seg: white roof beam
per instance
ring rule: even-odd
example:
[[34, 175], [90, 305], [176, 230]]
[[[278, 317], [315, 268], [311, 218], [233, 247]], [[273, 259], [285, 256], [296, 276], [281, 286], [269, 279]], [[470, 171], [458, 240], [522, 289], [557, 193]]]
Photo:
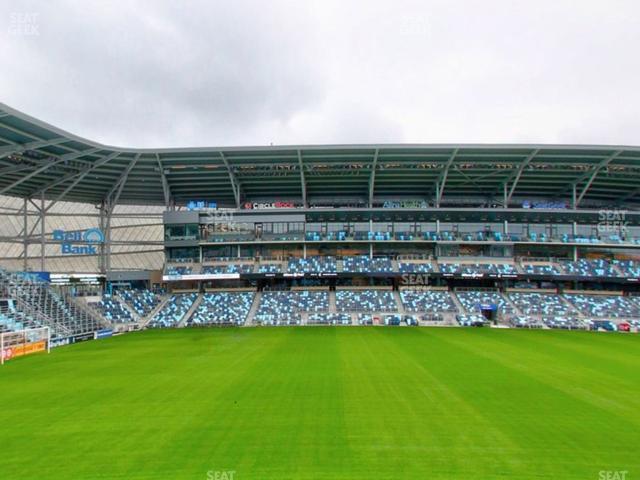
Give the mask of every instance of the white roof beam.
[[455, 148], [446, 163], [444, 169], [437, 182], [436, 191], [437, 189], [436, 202], [436, 207], [439, 207], [441, 201], [443, 196], [444, 190], [450, 169], [458, 153], [459, 149]]
[[0, 195], [5, 193], [11, 190], [17, 186], [54, 166], [66, 161], [92, 153], [100, 149], [94, 148], [85, 151], [71, 154], [66, 154], [59, 157], [57, 159], [42, 166], [33, 171], [29, 174], [17, 180], [16, 181], [0, 190]]
[[[590, 175], [588, 175], [588, 180], [586, 184], [577, 198], [575, 204], [574, 209], [578, 206], [586, 194], [600, 171], [612, 162], [616, 158], [623, 152], [621, 151], [616, 151], [602, 161], [595, 167]], [[586, 177], [583, 175], [576, 183], [576, 184], [585, 179]]]
[[379, 150], [380, 149], [376, 148], [374, 154], [371, 169], [369, 181], [369, 207], [371, 208], [373, 204], [374, 193], [375, 189], [375, 179], [377, 166], [379, 155]]
[[531, 162], [539, 152], [539, 149], [535, 149], [531, 154], [526, 157], [520, 165], [518, 169], [510, 189], [507, 196], [505, 200], [507, 206], [511, 199], [516, 189], [518, 183], [525, 169]]
[[307, 199], [306, 182], [303, 163], [301, 150], [297, 149], [298, 162], [300, 171], [300, 175], [301, 189], [303, 201], [303, 206], [306, 208], [308, 204]]
[[227, 169], [232, 188], [234, 195], [236, 206], [239, 210], [240, 206], [240, 186], [237, 180], [237, 178], [232, 170], [230, 165], [227, 159], [222, 151], [218, 151], [220, 156]]

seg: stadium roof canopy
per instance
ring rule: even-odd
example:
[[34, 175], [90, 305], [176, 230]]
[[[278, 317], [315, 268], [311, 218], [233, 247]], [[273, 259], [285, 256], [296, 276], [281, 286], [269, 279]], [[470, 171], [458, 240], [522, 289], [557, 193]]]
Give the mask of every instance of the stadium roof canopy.
[[374, 198], [423, 198], [438, 204], [451, 200], [478, 197], [507, 201], [518, 198], [575, 200], [576, 205], [607, 203], [638, 203], [640, 199], [640, 146], [542, 145], [403, 144], [177, 148], [142, 149], [107, 146], [74, 135], [40, 121], [0, 103], [0, 195], [96, 203], [179, 204], [194, 199], [217, 201], [221, 205], [233, 206], [249, 200], [326, 198], [332, 196], [363, 198], [371, 203]]

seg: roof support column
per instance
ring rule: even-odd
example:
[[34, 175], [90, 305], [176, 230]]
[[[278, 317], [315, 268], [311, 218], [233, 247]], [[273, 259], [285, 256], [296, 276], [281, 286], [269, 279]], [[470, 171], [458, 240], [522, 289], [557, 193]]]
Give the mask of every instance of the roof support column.
[[525, 169], [535, 157], [539, 151], [539, 149], [535, 149], [531, 154], [526, 157], [519, 167], [512, 185], [506, 198], [505, 202], [507, 206], [512, 197], [514, 193], [518, 183]]
[[369, 208], [373, 208], [373, 201], [375, 186], [375, 178], [378, 160], [379, 154], [379, 149], [376, 149], [374, 155], [369, 180], [369, 198], [368, 202]]
[[[610, 163], [618, 156], [623, 152], [621, 151], [617, 151], [611, 155], [598, 164], [593, 170], [585, 186], [575, 202], [576, 208], [580, 203], [591, 186], [600, 171]], [[578, 183], [586, 178], [583, 177], [575, 183]]]
[[158, 154], [155, 154], [158, 165], [162, 183], [163, 189], [164, 198], [165, 206], [168, 210], [171, 204], [171, 194], [170, 189], [163, 166]]
[[28, 266], [28, 214], [27, 209], [28, 211], [28, 205], [27, 200], [28, 199], [24, 198], [23, 203], [23, 257], [24, 255], [23, 262], [23, 270], [27, 272]]
[[225, 165], [227, 169], [234, 197], [236, 204], [236, 208], [240, 210], [240, 186], [234, 173], [231, 168], [230, 164], [222, 151], [220, 151], [219, 154]]
[[503, 208], [506, 209], [508, 208], [508, 196], [507, 189], [508, 191], [507, 185], [505, 182], [503, 185]]
[[442, 198], [448, 175], [450, 169], [458, 153], [459, 148], [455, 148], [447, 161], [445, 165], [444, 170], [441, 175], [437, 182], [436, 187], [436, 207], [440, 208], [440, 205]]
[[40, 230], [41, 250], [40, 267], [40, 271], [46, 271], [45, 266], [45, 250], [46, 246], [45, 242], [46, 226], [45, 219], [46, 221], [45, 199], [45, 195], [43, 191], [41, 194], [40, 209], [39, 208], [40, 219]]
[[301, 189], [304, 208], [308, 208], [307, 194], [306, 187], [306, 182], [302, 157], [301, 150], [297, 150], [298, 161], [300, 172]]
[[99, 246], [99, 269], [102, 274], [106, 274], [107, 269], [106, 266], [106, 207], [104, 201], [100, 203], [99, 212], [99, 227], [105, 236], [105, 242], [102, 242]]
[[106, 213], [105, 230], [103, 231], [105, 238], [106, 259], [105, 266], [105, 274], [109, 273], [111, 269], [111, 219], [116, 206], [126, 183], [129, 175], [135, 166], [141, 155], [139, 152], [130, 162], [126, 169], [121, 175], [117, 182], [104, 198], [103, 202], [106, 207]]

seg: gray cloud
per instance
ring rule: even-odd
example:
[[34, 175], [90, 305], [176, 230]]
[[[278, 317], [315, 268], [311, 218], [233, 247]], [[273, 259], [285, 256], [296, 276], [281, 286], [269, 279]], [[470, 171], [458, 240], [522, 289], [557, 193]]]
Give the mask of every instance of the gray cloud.
[[79, 135], [110, 144], [129, 146], [183, 146], [316, 143], [408, 142], [563, 142], [640, 144], [639, 32], [640, 4], [634, 1], [427, 1], [383, 2], [296, 1], [264, 2], [159, 1], [115, 2], [87, 1], [48, 2], [10, 1], [0, 3], [0, 58], [8, 68], [0, 78], [1, 101]]

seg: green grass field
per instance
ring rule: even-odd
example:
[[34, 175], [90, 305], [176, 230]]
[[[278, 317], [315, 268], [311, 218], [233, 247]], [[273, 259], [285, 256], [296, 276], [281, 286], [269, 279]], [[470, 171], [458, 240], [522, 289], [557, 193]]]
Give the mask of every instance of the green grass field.
[[0, 370], [0, 477], [6, 479], [66, 478], [177, 479], [496, 479], [599, 479], [602, 471], [627, 471], [626, 480], [640, 479], [640, 335], [449, 328], [319, 328], [304, 327], [149, 331], [56, 349], [51, 353], [13, 360]]

